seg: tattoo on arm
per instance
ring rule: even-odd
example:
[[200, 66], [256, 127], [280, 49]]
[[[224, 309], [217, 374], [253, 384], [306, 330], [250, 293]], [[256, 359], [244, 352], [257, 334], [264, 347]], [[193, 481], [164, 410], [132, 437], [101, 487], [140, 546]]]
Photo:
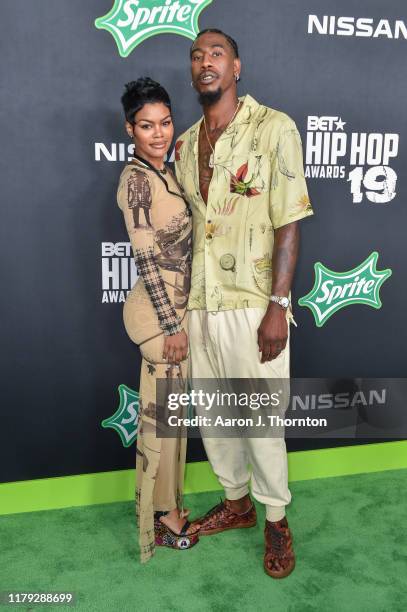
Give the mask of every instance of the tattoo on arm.
[[299, 227], [298, 222], [293, 222], [280, 228], [275, 231], [275, 239], [272, 260], [272, 272], [273, 276], [272, 280], [273, 294], [281, 296], [287, 296], [290, 290], [295, 270], [297, 260], [299, 244]]

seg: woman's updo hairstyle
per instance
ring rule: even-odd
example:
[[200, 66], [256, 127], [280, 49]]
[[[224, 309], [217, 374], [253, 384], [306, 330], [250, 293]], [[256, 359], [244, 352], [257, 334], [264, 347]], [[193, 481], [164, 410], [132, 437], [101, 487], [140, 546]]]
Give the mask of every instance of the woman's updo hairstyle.
[[171, 105], [169, 96], [166, 90], [157, 82], [148, 77], [141, 77], [135, 81], [131, 81], [125, 85], [125, 92], [121, 98], [122, 103], [125, 115], [127, 121], [132, 124], [136, 113], [147, 103], [162, 103], [171, 111]]

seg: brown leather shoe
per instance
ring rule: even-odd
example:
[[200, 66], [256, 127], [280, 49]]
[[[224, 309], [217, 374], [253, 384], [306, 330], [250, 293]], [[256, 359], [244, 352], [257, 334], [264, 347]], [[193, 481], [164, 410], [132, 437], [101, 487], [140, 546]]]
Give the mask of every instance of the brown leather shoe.
[[265, 544], [264, 567], [267, 574], [274, 578], [283, 578], [289, 575], [293, 570], [295, 566], [295, 556], [292, 547], [292, 536], [288, 527], [288, 523], [285, 516], [283, 519], [277, 522], [270, 522], [266, 520], [265, 528], [264, 532], [265, 536]]
[[200, 525], [199, 536], [212, 535], [229, 529], [248, 528], [255, 526], [257, 522], [256, 510], [253, 504], [246, 512], [238, 514], [231, 509], [229, 500], [223, 500], [206, 513], [204, 517], [193, 522]]

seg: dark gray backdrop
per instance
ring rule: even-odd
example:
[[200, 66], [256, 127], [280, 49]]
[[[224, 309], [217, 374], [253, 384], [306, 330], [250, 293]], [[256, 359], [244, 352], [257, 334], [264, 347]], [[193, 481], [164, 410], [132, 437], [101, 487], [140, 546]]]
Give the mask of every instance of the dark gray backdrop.
[[[2, 268], [1, 447], [0, 481], [9, 481], [134, 467], [135, 448], [124, 449], [115, 431], [102, 429], [99, 421], [113, 414], [118, 404], [117, 387], [121, 382], [138, 389], [139, 351], [127, 338], [122, 322], [122, 304], [102, 304], [101, 243], [129, 240], [114, 196], [123, 161], [95, 160], [95, 143], [127, 143], [119, 100], [125, 82], [147, 74], [167, 87], [172, 97], [178, 134], [201, 116], [189, 79], [189, 39], [168, 34], [147, 39], [126, 58], [120, 57], [111, 34], [95, 28], [94, 20], [111, 10], [112, 0], [43, 0], [35, 2], [4, 0], [1, 5], [0, 36], [1, 63], [2, 211], [0, 253]], [[381, 289], [382, 310], [356, 305], [338, 312], [321, 328], [317, 328], [309, 309], [294, 307], [298, 327], [292, 334], [292, 374], [305, 377], [405, 377], [405, 356], [405, 231], [407, 220], [405, 200], [406, 131], [406, 39], [307, 34], [308, 14], [379, 18], [407, 20], [406, 4], [400, 0], [384, 4], [379, 0], [312, 1], [292, 0], [214, 0], [200, 16], [200, 28], [218, 26], [233, 35], [239, 43], [243, 65], [240, 94], [248, 92], [264, 104], [283, 110], [295, 119], [306, 146], [307, 116], [338, 116], [348, 123], [345, 130], [359, 132], [396, 133], [400, 136], [398, 156], [389, 163], [398, 176], [396, 198], [388, 204], [353, 203], [347, 179], [308, 179], [315, 217], [303, 223], [301, 253], [294, 289], [295, 302], [313, 287], [313, 265], [318, 260], [337, 272], [356, 267], [375, 249], [379, 252], [379, 269], [392, 268], [393, 274]], [[201, 443], [193, 440], [188, 451], [190, 460], [204, 459]], [[310, 443], [290, 441], [290, 448], [310, 448]], [[330, 446], [344, 443], [332, 439]]]

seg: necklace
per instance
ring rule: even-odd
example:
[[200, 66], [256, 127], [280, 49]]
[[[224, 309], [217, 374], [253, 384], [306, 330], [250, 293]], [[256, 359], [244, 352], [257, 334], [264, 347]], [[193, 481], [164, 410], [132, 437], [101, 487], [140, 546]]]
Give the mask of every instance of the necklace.
[[148, 162], [139, 156], [133, 155], [133, 159], [134, 159], [145, 167], [149, 168], [150, 169], [154, 169], [158, 172], [163, 175], [167, 174], [167, 169], [165, 165], [165, 163], [162, 169], [156, 168], [153, 166]]
[[[211, 154], [209, 160], [209, 166], [210, 168], [214, 168], [214, 152], [215, 154], [214, 148], [213, 148], [209, 138], [206, 123], [205, 116], [204, 114], [203, 119], [205, 132], [208, 144], [209, 144], [211, 150]], [[230, 125], [233, 121], [239, 109], [240, 105], [240, 101], [238, 101], [238, 103], [234, 113], [231, 119], [223, 131], [226, 131]]]

